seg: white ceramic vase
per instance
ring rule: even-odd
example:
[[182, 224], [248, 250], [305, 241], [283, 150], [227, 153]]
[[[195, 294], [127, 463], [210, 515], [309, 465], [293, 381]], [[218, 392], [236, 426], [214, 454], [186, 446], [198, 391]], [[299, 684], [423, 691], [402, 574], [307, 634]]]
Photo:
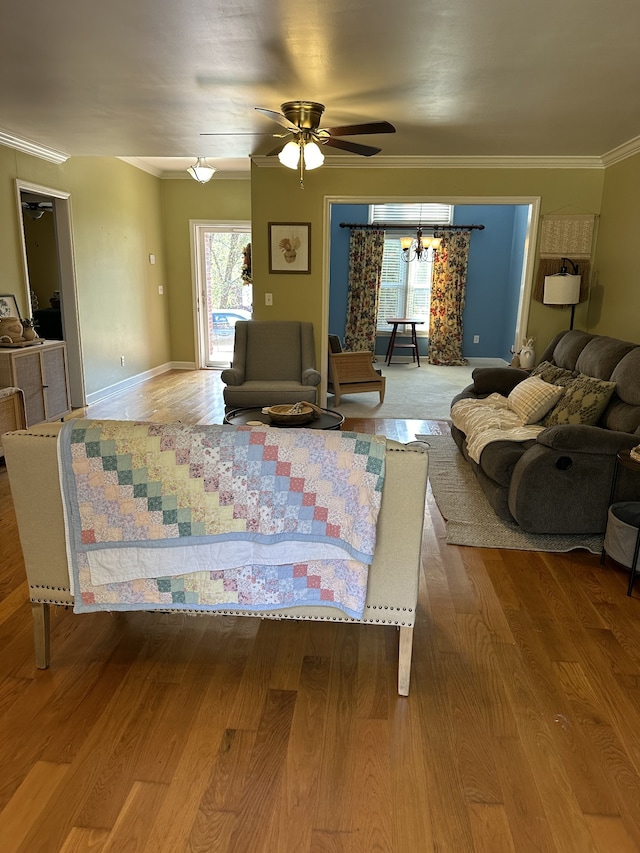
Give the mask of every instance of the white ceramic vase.
[[519, 354], [520, 362], [520, 366], [522, 369], [529, 370], [533, 368], [535, 359], [535, 352], [533, 347], [526, 346], [521, 349]]

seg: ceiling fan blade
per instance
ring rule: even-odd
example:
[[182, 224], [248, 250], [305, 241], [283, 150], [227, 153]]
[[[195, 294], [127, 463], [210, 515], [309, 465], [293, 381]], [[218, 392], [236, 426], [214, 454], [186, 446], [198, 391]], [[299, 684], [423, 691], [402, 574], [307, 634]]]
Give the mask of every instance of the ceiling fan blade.
[[282, 114], [272, 110], [256, 107], [256, 111], [260, 112], [267, 117], [291, 131], [297, 131], [300, 129], [294, 123], [290, 121]]
[[360, 124], [335, 127], [322, 128], [330, 133], [332, 137], [339, 136], [346, 136], [362, 134], [389, 133], [395, 133], [396, 129], [392, 124], [386, 121], [375, 122]]
[[376, 147], [368, 146], [353, 142], [330, 137], [323, 142], [324, 145], [341, 149], [353, 153], [365, 156], [371, 156], [378, 153], [382, 150]]

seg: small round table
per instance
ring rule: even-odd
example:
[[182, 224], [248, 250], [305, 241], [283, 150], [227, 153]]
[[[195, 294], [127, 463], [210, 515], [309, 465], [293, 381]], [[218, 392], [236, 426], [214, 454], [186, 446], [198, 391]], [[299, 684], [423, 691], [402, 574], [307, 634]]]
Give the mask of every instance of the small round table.
[[[264, 425], [276, 428], [284, 428], [286, 425], [272, 423], [268, 414], [263, 413], [261, 408], [241, 408], [232, 410], [225, 414], [224, 423], [236, 426], [256, 425], [250, 422], [259, 422]], [[321, 415], [303, 424], [291, 425], [285, 428], [302, 428], [329, 430], [340, 430], [345, 419], [340, 412], [327, 409], [323, 409]]]
[[[413, 361], [417, 360], [418, 367], [420, 365], [420, 361], [416, 329], [416, 325], [420, 325], [424, 324], [424, 320], [412, 318], [388, 318], [387, 323], [391, 324], [393, 327], [385, 359], [387, 365], [391, 365], [391, 359], [394, 348], [411, 349]], [[397, 331], [399, 325], [411, 325], [411, 343], [407, 344], [395, 344]]]

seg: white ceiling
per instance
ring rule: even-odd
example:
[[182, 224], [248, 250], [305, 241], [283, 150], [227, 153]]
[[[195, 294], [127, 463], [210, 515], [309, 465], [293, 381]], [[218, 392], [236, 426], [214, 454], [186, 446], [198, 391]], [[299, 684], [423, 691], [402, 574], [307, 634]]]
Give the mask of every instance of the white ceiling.
[[[413, 157], [470, 158], [599, 158], [640, 138], [640, 112], [637, 108], [640, 85], [640, 4], [635, 0], [452, 0], [436, 3], [420, 0], [119, 0], [101, 3], [84, 0], [34, 0], [12, 4], [0, 31], [0, 141], [25, 140], [67, 155], [124, 156], [159, 172], [184, 169], [200, 154], [225, 171], [248, 169], [250, 155], [265, 154], [277, 144], [269, 135], [280, 128], [253, 108], [258, 106], [278, 111], [286, 100], [311, 99], [326, 104], [323, 126], [387, 119], [397, 127], [397, 134], [353, 138], [383, 148], [376, 159]], [[360, 164], [371, 162], [355, 155], [343, 155]], [[203, 131], [230, 135], [202, 136]]]

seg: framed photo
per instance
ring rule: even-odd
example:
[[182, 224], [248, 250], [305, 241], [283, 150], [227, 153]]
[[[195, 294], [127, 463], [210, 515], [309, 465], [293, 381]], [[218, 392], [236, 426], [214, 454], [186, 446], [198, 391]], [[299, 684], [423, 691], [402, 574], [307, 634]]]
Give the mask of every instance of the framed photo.
[[269, 224], [269, 273], [281, 273], [304, 274], [310, 273], [310, 239], [311, 223], [292, 223], [274, 222]]
[[0, 318], [9, 317], [14, 317], [21, 318], [16, 299], [14, 295], [0, 295]]

